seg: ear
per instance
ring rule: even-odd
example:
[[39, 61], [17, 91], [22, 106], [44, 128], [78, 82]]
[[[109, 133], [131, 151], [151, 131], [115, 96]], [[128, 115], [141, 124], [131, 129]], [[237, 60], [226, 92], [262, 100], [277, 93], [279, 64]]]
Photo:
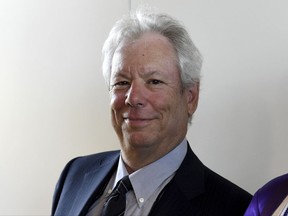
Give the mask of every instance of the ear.
[[199, 93], [199, 82], [196, 83], [192, 85], [187, 88], [187, 101], [188, 115], [190, 116], [194, 115], [193, 114], [196, 110], [198, 105]]

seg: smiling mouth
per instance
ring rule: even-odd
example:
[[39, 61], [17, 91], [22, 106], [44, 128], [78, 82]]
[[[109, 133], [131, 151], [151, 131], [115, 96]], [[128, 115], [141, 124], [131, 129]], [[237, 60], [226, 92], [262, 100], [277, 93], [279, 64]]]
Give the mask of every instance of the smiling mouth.
[[143, 122], [141, 121], [145, 122], [143, 121], [149, 121], [149, 119], [135, 118], [124, 118], [125, 121], [132, 122]]
[[148, 125], [152, 119], [148, 119], [136, 118], [124, 118], [124, 122], [129, 126], [134, 127], [143, 127]]

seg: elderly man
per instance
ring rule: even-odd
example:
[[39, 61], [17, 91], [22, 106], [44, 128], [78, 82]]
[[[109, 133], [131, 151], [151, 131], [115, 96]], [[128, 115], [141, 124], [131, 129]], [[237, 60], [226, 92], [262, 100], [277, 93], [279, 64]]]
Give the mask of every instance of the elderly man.
[[111, 100], [111, 111], [112, 123], [120, 142], [120, 151], [106, 152], [77, 158], [68, 163], [63, 172], [57, 185], [53, 202], [52, 215], [86, 215], [91, 216], [124, 215], [128, 216], [133, 215], [183, 216], [190, 215], [227, 215], [232, 216], [243, 215], [251, 199], [251, 195], [237, 186], [212, 171], [202, 164], [192, 151], [185, 137], [193, 114], [197, 107], [199, 92], [200, 71], [202, 62], [200, 54], [182, 25], [177, 21], [166, 15], [153, 13], [146, 10], [141, 10], [118, 21], [112, 29], [103, 47], [104, 60], [103, 65], [103, 73], [109, 88]]

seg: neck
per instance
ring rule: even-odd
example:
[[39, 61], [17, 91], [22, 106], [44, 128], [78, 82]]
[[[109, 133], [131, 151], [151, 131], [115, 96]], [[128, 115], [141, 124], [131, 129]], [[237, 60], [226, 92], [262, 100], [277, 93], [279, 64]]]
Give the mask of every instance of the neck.
[[159, 149], [142, 148], [133, 148], [131, 147], [127, 149], [123, 148], [121, 150], [121, 155], [126, 168], [129, 174], [130, 174], [152, 163], [156, 161], [167, 154], [174, 149], [177, 145], [174, 146], [166, 147], [166, 149], [160, 151]]

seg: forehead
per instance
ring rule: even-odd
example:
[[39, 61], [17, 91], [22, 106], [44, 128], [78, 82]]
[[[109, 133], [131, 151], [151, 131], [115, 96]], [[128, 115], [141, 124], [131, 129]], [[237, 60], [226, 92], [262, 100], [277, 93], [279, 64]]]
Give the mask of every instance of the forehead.
[[112, 73], [116, 71], [122, 70], [128, 67], [130, 68], [136, 68], [139, 70], [142, 66], [142, 69], [149, 68], [165, 68], [169, 67], [174, 70], [177, 66], [177, 56], [175, 51], [170, 41], [165, 37], [157, 33], [147, 32], [149, 33], [145, 33], [137, 39], [132, 41], [128, 41], [124, 42], [117, 48], [113, 57], [112, 66]]

